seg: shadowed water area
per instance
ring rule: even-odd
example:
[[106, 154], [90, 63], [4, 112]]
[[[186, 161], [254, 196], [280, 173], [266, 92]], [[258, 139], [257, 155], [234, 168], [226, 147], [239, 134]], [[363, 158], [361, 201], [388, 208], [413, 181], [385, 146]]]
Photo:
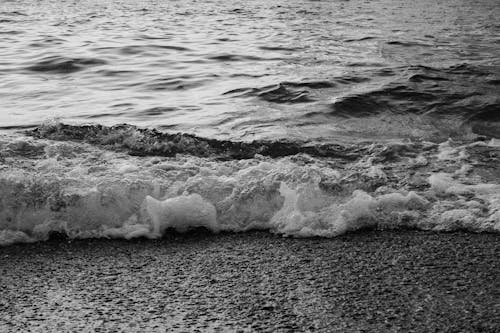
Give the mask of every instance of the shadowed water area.
[[0, 128], [35, 127], [48, 119], [59, 118], [62, 122], [112, 124], [124, 123], [221, 139], [242, 140], [286, 138], [290, 140], [309, 140], [325, 142], [350, 142], [362, 140], [398, 140], [404, 138], [445, 139], [449, 137], [468, 138], [477, 134], [499, 137], [500, 27], [500, 7], [496, 0], [462, 1], [403, 0], [347, 1], [254, 0], [250, 1], [194, 0], [100, 1], [92, 0], [74, 1], [44, 0], [36, 2], [26, 0], [0, 2]]

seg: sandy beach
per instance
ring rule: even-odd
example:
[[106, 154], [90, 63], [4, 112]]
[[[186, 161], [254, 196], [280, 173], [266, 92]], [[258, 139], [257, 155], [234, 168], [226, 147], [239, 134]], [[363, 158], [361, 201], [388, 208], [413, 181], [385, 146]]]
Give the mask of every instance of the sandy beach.
[[284, 238], [263, 232], [213, 234], [200, 231], [187, 234], [169, 234], [161, 240], [75, 240], [54, 239], [42, 243], [14, 245], [0, 249], [0, 332], [26, 331], [141, 332], [270, 331], [374, 332], [497, 332], [500, 328], [500, 234], [440, 233], [408, 231], [388, 232], [372, 231], [350, 234], [333, 239], [298, 239]]

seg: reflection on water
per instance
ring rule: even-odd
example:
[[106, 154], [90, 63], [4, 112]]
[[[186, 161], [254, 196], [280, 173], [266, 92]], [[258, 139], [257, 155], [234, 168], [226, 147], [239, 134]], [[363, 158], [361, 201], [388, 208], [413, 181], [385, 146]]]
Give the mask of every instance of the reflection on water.
[[56, 117], [66, 121], [112, 124], [125, 122], [138, 125], [233, 139], [284, 137], [317, 139], [325, 141], [358, 138], [434, 137], [474, 132], [498, 137], [500, 64], [500, 24], [496, 21], [500, 14], [500, 6], [496, 0], [463, 1], [402, 0], [348, 1], [255, 0], [251, 1], [205, 0], [97, 1], [26, 0], [22, 1], [3, 1], [0, 5], [0, 126], [4, 128], [25, 126]]

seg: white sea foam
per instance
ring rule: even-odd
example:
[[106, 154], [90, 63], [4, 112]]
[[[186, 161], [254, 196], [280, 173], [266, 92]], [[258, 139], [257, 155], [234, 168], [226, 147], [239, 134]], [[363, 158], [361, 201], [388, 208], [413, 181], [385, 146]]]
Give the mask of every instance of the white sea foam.
[[211, 203], [204, 199], [199, 194], [195, 194], [184, 195], [164, 200], [164, 201], [157, 200], [150, 196], [146, 196], [144, 200], [144, 204], [147, 215], [152, 220], [153, 231], [155, 235], [161, 235], [168, 227], [173, 228], [179, 231], [186, 231], [191, 227], [205, 227], [213, 231], [218, 231], [217, 214], [215, 207]]
[[493, 138], [488, 142], [488, 146], [492, 147], [496, 147], [496, 148], [500, 147], [500, 139], [496, 138]]
[[450, 139], [438, 145], [438, 154], [437, 156], [438, 160], [462, 160], [467, 158], [467, 154], [465, 150], [463, 149], [464, 147], [454, 145], [452, 140]]
[[[221, 161], [180, 155], [174, 158], [154, 157], [133, 157], [83, 144], [65, 142], [35, 141], [23, 137], [14, 140], [4, 139], [0, 144], [2, 163], [0, 174], [0, 245], [48, 239], [51, 232], [59, 232], [73, 238], [103, 237], [128, 239], [138, 237], [159, 238], [170, 228], [183, 232], [196, 227], [203, 227], [213, 231], [242, 231], [258, 228], [293, 237], [331, 237], [363, 228], [415, 228], [429, 230], [462, 230], [500, 232], [500, 184], [482, 182], [480, 176], [468, 177], [474, 170], [474, 164], [467, 160], [464, 146], [450, 148], [450, 142], [440, 146], [437, 153], [427, 152], [400, 159], [392, 164], [377, 164], [372, 156], [351, 164], [339, 165], [329, 159], [316, 159], [303, 155], [274, 159], [259, 156], [246, 160]], [[416, 169], [427, 178], [427, 185], [418, 181], [415, 189], [400, 184], [412, 184], [413, 174], [407, 172], [408, 168]], [[427, 168], [429, 161], [442, 165], [447, 171], [433, 172]], [[459, 157], [462, 163], [450, 163], [452, 156]]]

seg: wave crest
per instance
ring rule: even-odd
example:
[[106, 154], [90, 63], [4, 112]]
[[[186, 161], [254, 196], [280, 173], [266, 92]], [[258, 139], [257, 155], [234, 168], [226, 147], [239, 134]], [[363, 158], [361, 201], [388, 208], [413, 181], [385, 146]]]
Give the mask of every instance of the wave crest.
[[53, 232], [64, 234], [71, 238], [106, 237], [128, 239], [138, 237], [159, 238], [170, 228], [182, 232], [197, 227], [204, 227], [214, 232], [225, 231], [239, 232], [258, 228], [293, 237], [330, 237], [365, 228], [412, 228], [437, 231], [464, 230], [479, 232], [500, 232], [500, 186], [498, 182], [499, 145], [495, 140], [463, 144], [451, 141], [439, 145], [428, 143], [403, 143], [396, 145], [371, 145], [364, 147], [366, 154], [357, 160], [340, 162], [333, 158], [319, 158], [302, 153], [287, 157], [271, 158], [257, 155], [253, 158], [222, 161], [216, 158], [181, 155], [176, 157], [132, 156], [84, 143], [67, 141], [34, 140], [26, 137], [0, 140], [0, 156], [3, 161], [0, 171], [0, 245], [48, 239]]
[[216, 157], [220, 159], [252, 159], [256, 154], [273, 157], [280, 157], [293, 155], [301, 153], [306, 153], [312, 156], [325, 157], [333, 157], [351, 160], [359, 158], [359, 154], [355, 149], [335, 144], [325, 144], [311, 145], [306, 142], [288, 141], [283, 140], [277, 141], [255, 140], [251, 142], [244, 142], [203, 138], [194, 135], [182, 133], [171, 134], [152, 129], [144, 129], [131, 125], [124, 124], [108, 127], [100, 125], [90, 125], [76, 126], [59, 123], [48, 123], [26, 133], [38, 138], [67, 141], [71, 140], [85, 142], [109, 148], [127, 150], [131, 155], [144, 156], [152, 155], [167, 156], [174, 156], [178, 154], [186, 154], [203, 157]]

